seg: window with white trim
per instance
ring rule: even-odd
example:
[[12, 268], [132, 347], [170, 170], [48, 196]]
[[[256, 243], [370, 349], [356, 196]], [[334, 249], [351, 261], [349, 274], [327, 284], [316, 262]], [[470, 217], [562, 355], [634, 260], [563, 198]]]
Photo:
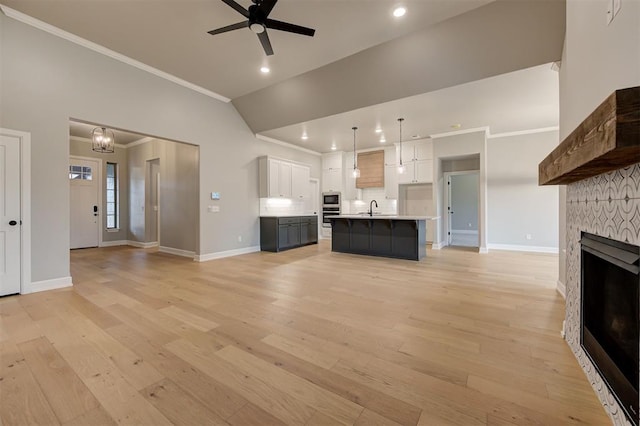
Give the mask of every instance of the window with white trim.
[[117, 163], [106, 162], [106, 215], [107, 229], [117, 229], [119, 224], [119, 204], [118, 181], [118, 167]]

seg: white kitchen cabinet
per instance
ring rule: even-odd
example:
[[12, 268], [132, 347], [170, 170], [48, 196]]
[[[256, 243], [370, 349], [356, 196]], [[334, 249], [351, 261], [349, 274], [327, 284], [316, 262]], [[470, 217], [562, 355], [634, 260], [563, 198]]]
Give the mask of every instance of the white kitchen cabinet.
[[[398, 175], [398, 184], [425, 183], [431, 183], [433, 180], [433, 144], [431, 140], [422, 140], [418, 141], [402, 142], [402, 162], [405, 169], [404, 173]], [[399, 146], [398, 148], [398, 157], [400, 157]]]
[[301, 200], [310, 198], [310, 169], [308, 166], [304, 166], [296, 164], [291, 164], [291, 188], [292, 198]]
[[401, 184], [424, 183], [431, 183], [433, 180], [433, 160], [421, 160], [417, 161], [413, 161], [404, 163], [405, 172], [402, 174], [398, 174], [398, 183]]
[[262, 198], [276, 198], [305, 199], [310, 197], [310, 167], [299, 164], [295, 164], [289, 161], [268, 157], [259, 157], [259, 196]]
[[398, 199], [398, 178], [397, 167], [394, 163], [390, 165], [385, 165], [384, 186], [386, 199]]
[[343, 152], [334, 152], [322, 155], [322, 181], [321, 186], [323, 192], [344, 192], [343, 159]]
[[[397, 157], [397, 150], [395, 146], [391, 147], [388, 147], [384, 149], [384, 163], [385, 167], [388, 166], [392, 166], [397, 165], [398, 162]], [[385, 177], [386, 175], [386, 168], [385, 170]]]
[[343, 187], [342, 183], [343, 179], [342, 172], [342, 168], [334, 168], [330, 169], [322, 170], [322, 192], [343, 192]]

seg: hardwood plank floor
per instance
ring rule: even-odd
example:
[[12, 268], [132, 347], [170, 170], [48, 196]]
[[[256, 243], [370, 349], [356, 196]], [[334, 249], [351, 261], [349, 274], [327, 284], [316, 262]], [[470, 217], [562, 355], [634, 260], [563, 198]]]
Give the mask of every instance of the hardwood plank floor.
[[555, 291], [558, 258], [554, 255], [498, 252], [482, 255], [463, 249], [428, 250], [428, 257], [418, 262], [332, 253], [328, 241], [282, 253], [256, 253], [201, 263], [149, 250], [124, 247], [78, 250], [71, 253], [74, 288], [0, 299], [0, 422], [1, 426], [33, 424], [122, 424], [335, 425], [505, 425], [610, 424], [609, 420], [559, 331], [564, 317], [564, 301]]

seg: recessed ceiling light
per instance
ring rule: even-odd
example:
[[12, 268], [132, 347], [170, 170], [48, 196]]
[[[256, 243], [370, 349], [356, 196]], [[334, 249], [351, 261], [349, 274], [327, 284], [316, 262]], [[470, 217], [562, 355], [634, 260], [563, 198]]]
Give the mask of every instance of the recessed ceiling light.
[[302, 140], [307, 140], [308, 138], [308, 136], [305, 132], [301, 137]]
[[394, 9], [393, 14], [394, 17], [401, 17], [405, 15], [406, 13], [406, 8], [402, 7], [396, 7], [398, 8]]
[[384, 143], [386, 142], [386, 138], [383, 136], [385, 135], [381, 136], [380, 141], [380, 143]]
[[270, 72], [270, 68], [266, 66], [264, 66], [260, 68], [260, 71], [264, 74], [266, 74]]
[[376, 128], [375, 131], [375, 133], [381, 133], [382, 131], [382, 129], [380, 128]]
[[337, 149], [336, 145], [332, 145], [331, 148], [331, 150], [336, 150]]

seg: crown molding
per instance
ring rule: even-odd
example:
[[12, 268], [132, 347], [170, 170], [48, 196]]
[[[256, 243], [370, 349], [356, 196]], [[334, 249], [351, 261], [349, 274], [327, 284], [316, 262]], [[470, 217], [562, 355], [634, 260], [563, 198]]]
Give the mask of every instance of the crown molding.
[[490, 139], [506, 137], [525, 135], [532, 134], [550, 132], [559, 130], [559, 126], [551, 126], [553, 127], [548, 127], [532, 129], [520, 131], [508, 132], [503, 133], [489, 134], [487, 138]]
[[294, 149], [314, 155], [320, 156], [323, 155], [319, 152], [315, 151], [305, 148], [286, 142], [259, 134], [255, 134], [255, 137], [260, 140], [280, 145], [289, 148]]
[[6, 16], [76, 44], [94, 51], [121, 62], [147, 72], [161, 78], [215, 99], [222, 102], [229, 103], [231, 99], [192, 83], [148, 65], [95, 43], [80, 37], [37, 19], [4, 5], [0, 4], [0, 9]]
[[433, 139], [453, 136], [471, 133], [482, 132], [489, 134], [489, 126], [484, 126], [482, 127], [473, 128], [467, 129], [454, 131], [428, 135]]

